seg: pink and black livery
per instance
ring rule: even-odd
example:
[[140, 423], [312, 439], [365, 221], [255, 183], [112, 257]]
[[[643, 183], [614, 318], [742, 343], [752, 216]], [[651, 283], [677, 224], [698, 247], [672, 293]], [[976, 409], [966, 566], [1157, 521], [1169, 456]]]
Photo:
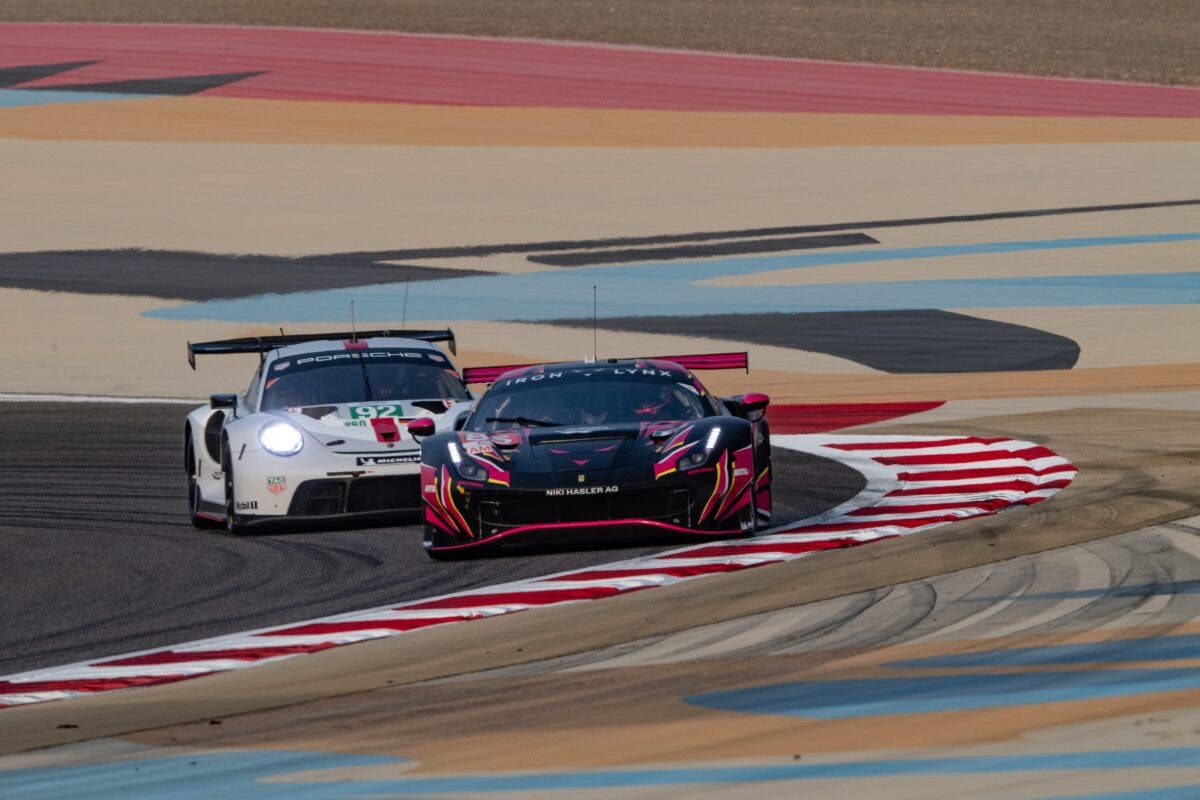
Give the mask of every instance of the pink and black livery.
[[427, 422], [412, 422], [409, 432], [422, 440], [421, 478], [426, 550], [433, 558], [452, 558], [514, 546], [670, 536], [724, 537], [750, 534], [771, 519], [771, 452], [765, 411], [770, 400], [763, 393], [714, 398], [691, 370], [749, 368], [745, 352], [464, 369], [464, 381], [492, 383], [458, 430], [434, 434]]

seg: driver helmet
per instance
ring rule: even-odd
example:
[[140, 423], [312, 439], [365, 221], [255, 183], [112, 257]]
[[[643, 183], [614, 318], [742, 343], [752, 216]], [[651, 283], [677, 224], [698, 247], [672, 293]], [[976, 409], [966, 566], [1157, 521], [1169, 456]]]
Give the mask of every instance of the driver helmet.
[[579, 402], [581, 424], [589, 426], [603, 424], [609, 417], [609, 407], [603, 395], [598, 392], [583, 392]]
[[672, 403], [674, 399], [670, 384], [662, 384], [655, 386], [651, 385], [640, 387], [641, 391], [636, 392], [632, 399], [631, 410], [636, 419], [655, 419], [662, 418], [666, 410], [677, 410], [678, 403]]

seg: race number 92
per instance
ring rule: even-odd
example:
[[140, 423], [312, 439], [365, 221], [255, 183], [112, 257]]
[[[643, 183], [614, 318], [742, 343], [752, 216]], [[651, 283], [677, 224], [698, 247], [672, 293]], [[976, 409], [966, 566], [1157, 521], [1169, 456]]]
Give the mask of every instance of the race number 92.
[[399, 416], [397, 405], [359, 405], [350, 408], [350, 417], [353, 419], [373, 419], [385, 417], [392, 417]]

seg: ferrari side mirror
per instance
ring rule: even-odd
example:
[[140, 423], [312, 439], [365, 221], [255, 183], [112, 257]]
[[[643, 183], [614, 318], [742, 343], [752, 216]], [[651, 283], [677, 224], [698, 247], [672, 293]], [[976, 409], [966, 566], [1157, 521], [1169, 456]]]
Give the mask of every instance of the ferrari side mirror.
[[423, 438], [434, 435], [436, 427], [433, 419], [428, 417], [421, 417], [411, 420], [406, 426], [408, 433], [412, 436], [414, 440], [419, 441]]
[[752, 422], [762, 419], [769, 404], [770, 400], [768, 395], [761, 393], [749, 393], [732, 398], [739, 407], [740, 416]]

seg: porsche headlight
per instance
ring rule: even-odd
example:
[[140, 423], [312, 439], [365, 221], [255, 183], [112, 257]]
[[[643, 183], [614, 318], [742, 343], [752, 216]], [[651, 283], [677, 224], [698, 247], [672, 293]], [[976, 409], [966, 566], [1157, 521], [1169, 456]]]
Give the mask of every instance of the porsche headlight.
[[259, 433], [259, 442], [266, 451], [278, 456], [290, 456], [299, 452], [303, 446], [303, 436], [300, 430], [292, 424], [281, 421], [274, 421], [264, 426]]
[[464, 456], [461, 450], [455, 442], [451, 441], [447, 443], [448, 452], [455, 469], [463, 479], [478, 481], [487, 481], [487, 471], [471, 459]]

